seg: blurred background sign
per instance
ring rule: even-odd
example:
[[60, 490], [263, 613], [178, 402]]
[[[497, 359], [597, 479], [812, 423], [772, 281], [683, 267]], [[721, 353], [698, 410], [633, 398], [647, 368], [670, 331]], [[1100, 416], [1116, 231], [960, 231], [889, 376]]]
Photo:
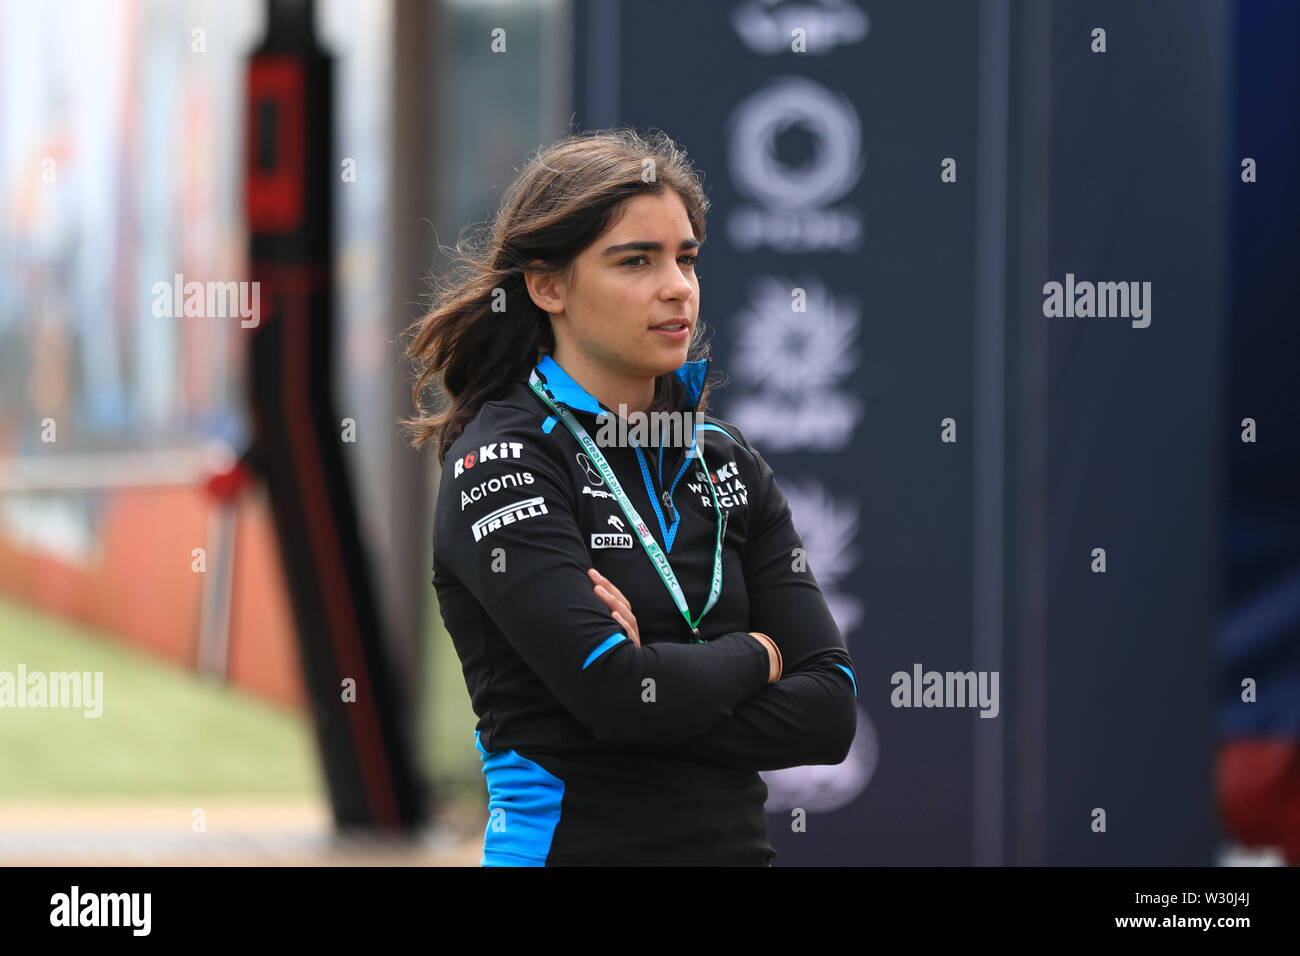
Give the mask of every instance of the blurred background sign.
[[[717, 366], [730, 377], [714, 411], [739, 426], [773, 464], [809, 550], [809, 559], [858, 666], [860, 729], [854, 752], [841, 768], [802, 768], [768, 774], [772, 838], [785, 864], [1210, 863], [1216, 840], [1211, 798], [1211, 668], [1218, 599], [1225, 249], [1227, 47], [1224, 8], [1214, 3], [1125, 5], [894, 2], [773, 4], [752, 1], [725, 5], [579, 3], [574, 107], [582, 127], [669, 125], [704, 172], [713, 206], [702, 264], [702, 315], [713, 331]], [[1154, 289], [1154, 321], [1045, 316], [1044, 284], [1089, 281], [1147, 281]], [[998, 707], [896, 707], [894, 674], [969, 672], [1000, 690]], [[808, 832], [791, 832], [792, 808], [809, 811]], [[1109, 45], [1094, 52], [1101, 25]]]

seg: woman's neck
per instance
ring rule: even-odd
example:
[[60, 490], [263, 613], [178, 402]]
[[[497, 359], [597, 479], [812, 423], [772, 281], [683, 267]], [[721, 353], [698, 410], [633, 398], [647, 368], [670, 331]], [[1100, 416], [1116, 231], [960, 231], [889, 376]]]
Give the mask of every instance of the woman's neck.
[[634, 412], [648, 412], [653, 402], [655, 391], [655, 380], [622, 377], [576, 353], [569, 352], [558, 343], [552, 357], [574, 381], [606, 407], [621, 417]]

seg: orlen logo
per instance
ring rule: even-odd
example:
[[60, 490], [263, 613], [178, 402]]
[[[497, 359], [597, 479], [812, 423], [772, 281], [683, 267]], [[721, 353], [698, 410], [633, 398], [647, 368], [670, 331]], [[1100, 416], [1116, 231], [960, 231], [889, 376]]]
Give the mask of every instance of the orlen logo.
[[522, 443], [518, 442], [501, 442], [480, 446], [477, 452], [470, 452], [454, 463], [454, 478], [459, 478], [466, 470], [471, 469], [481, 461], [504, 459], [512, 458], [517, 459], [521, 457]]
[[611, 548], [628, 549], [633, 549], [633, 538], [630, 534], [600, 533], [592, 533], [591, 538], [591, 549], [607, 549]]

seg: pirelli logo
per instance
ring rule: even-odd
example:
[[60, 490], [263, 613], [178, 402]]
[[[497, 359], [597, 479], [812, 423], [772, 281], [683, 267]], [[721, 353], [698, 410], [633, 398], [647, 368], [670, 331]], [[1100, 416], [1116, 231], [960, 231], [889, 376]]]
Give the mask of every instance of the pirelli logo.
[[472, 528], [474, 538], [476, 542], [502, 527], [535, 517], [549, 513], [543, 497], [531, 498], [496, 509], [473, 523]]

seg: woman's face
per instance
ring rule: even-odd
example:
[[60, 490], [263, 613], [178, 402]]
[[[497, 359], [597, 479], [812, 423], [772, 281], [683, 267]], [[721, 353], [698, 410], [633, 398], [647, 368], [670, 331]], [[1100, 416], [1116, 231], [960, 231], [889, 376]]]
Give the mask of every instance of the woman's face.
[[[558, 355], [576, 356], [583, 365], [598, 365], [605, 375], [644, 381], [677, 369], [684, 363], [698, 322], [700, 292], [694, 264], [698, 246], [681, 198], [670, 189], [659, 195], [643, 194], [626, 201], [621, 218], [576, 258], [571, 284], [556, 276], [553, 281], [528, 282], [535, 302], [552, 316]], [[674, 322], [680, 331], [660, 330]]]

